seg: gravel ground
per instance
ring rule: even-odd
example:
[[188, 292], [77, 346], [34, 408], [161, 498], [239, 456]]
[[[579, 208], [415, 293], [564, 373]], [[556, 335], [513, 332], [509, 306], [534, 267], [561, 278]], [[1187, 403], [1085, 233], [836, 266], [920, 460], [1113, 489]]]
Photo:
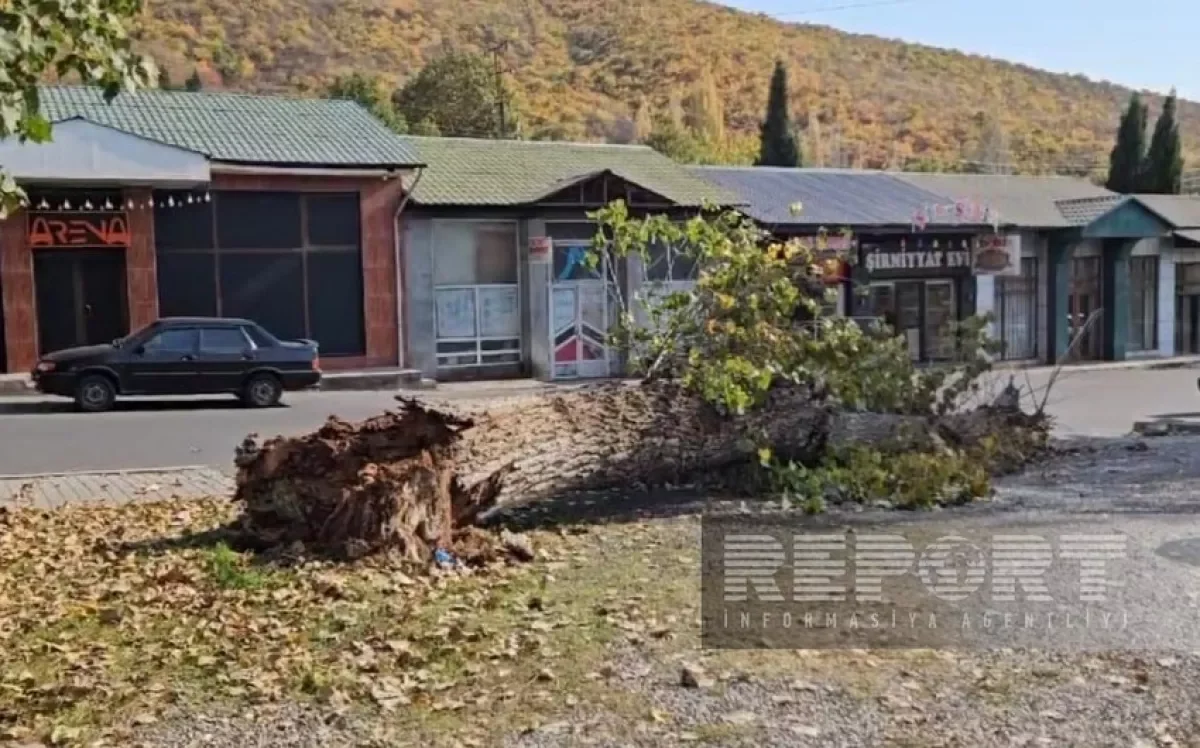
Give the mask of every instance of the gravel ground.
[[[870, 651], [757, 653], [758, 664], [730, 670], [724, 653], [700, 652], [693, 647], [659, 649], [621, 645], [603, 674], [613, 689], [632, 694], [644, 708], [636, 718], [581, 703], [556, 722], [504, 738], [502, 744], [523, 748], [578, 745], [629, 746], [719, 745], [724, 746], [957, 746], [1120, 746], [1136, 748], [1200, 745], [1200, 652], [1072, 654], [1033, 651], [953, 652]], [[1050, 514], [1106, 514], [1158, 518], [1172, 527], [1189, 524], [1200, 505], [1200, 437], [1167, 437], [1143, 441], [1134, 439], [1072, 441], [1067, 452], [1021, 474], [1000, 480], [994, 501], [940, 512], [935, 515]], [[210, 719], [190, 715], [148, 726], [134, 741], [146, 746], [263, 746], [406, 745], [402, 739], [373, 743], [370, 721], [332, 720], [300, 707], [286, 707], [273, 713]], [[697, 508], [685, 498], [667, 508], [628, 507], [633, 515], [678, 514]], [[681, 685], [685, 661], [700, 687]], [[588, 514], [584, 505], [571, 512], [574, 517]], [[694, 631], [681, 634], [682, 641], [694, 641]]]

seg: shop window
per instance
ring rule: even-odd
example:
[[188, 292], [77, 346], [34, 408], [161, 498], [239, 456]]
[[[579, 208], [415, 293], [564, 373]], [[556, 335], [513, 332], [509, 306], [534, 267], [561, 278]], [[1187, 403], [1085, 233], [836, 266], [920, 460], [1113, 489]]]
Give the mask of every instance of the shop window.
[[300, 253], [273, 252], [269, 253], [227, 253], [220, 257], [220, 278], [222, 310], [224, 316], [250, 319], [260, 324], [273, 334], [283, 339], [307, 338], [305, 320], [303, 258]]
[[1131, 350], [1140, 351], [1151, 351], [1157, 349], [1158, 263], [1158, 256], [1140, 256], [1130, 258], [1130, 326], [1129, 345]]
[[241, 191], [221, 191], [216, 194], [217, 232], [218, 246], [222, 249], [290, 249], [302, 246], [301, 229], [301, 193]]
[[[188, 204], [184, 195], [155, 192], [154, 197], [154, 237], [158, 251], [163, 252], [186, 250], [211, 250], [214, 246], [213, 221], [213, 203], [197, 200]], [[169, 197], [180, 202], [173, 207], [162, 204]]]
[[1023, 360], [1037, 358], [1038, 318], [1037, 290], [1038, 286], [1038, 266], [1036, 258], [1022, 258], [1019, 276], [1001, 276], [996, 279], [996, 325], [1001, 348], [1001, 357], [1006, 360]]
[[513, 222], [438, 221], [434, 229], [434, 259], [436, 343], [438, 366], [446, 368], [519, 363], [521, 341], [517, 254], [517, 224]]
[[157, 259], [157, 272], [159, 295], [159, 312], [161, 316], [218, 316], [216, 273], [216, 255], [210, 252], [160, 254]]
[[307, 301], [310, 330], [307, 336], [319, 342], [321, 356], [358, 355], [365, 349], [365, 333], [363, 311], [363, 275], [360, 255], [356, 252], [312, 252], [307, 255], [309, 292]]
[[306, 245], [314, 247], [357, 247], [359, 243], [361, 218], [358, 195], [354, 193], [343, 194], [314, 194], [305, 196], [308, 241]]
[[160, 313], [166, 316], [236, 316], [254, 320], [282, 338], [311, 338], [319, 343], [323, 357], [361, 355], [365, 352], [365, 334], [359, 197], [357, 193], [305, 193], [221, 191], [213, 194], [212, 201], [187, 204], [185, 195], [155, 193], [156, 203], [174, 196], [176, 205], [155, 210], [155, 232], [158, 267]]
[[652, 281], [694, 281], [696, 276], [696, 266], [692, 257], [676, 248], [656, 243], [650, 246], [646, 263], [646, 279]]

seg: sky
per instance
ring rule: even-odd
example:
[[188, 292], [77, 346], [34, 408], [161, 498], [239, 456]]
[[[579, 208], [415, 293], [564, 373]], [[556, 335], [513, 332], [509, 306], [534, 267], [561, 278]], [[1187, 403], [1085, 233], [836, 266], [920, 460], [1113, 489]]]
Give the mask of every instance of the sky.
[[1200, 102], [1200, 61], [1192, 50], [1200, 30], [1200, 0], [946, 0], [723, 0], [726, 5], [771, 15], [785, 21], [826, 25], [852, 32], [876, 35], [1006, 59], [1056, 72], [1075, 73], [1136, 88], [1166, 93], [1174, 85], [1182, 97]]

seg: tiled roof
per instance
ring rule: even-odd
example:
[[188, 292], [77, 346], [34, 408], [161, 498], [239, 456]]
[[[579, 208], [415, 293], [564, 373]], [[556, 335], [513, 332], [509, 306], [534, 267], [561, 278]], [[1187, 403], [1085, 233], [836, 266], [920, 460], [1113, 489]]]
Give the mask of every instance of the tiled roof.
[[1126, 199], [1124, 195], [1116, 194], [1111, 194], [1106, 196], [1061, 200], [1055, 201], [1059, 211], [1070, 226], [1085, 226], [1109, 211], [1119, 203]]
[[42, 113], [53, 121], [80, 118], [149, 139], [201, 153], [216, 161], [255, 164], [393, 168], [420, 165], [420, 160], [401, 139], [359, 105], [349, 101], [260, 96], [234, 93], [148, 90], [120, 94], [107, 104], [98, 88], [53, 86], [40, 89]]
[[1026, 228], [1065, 228], [1073, 225], [1056, 206], [1057, 201], [1109, 197], [1115, 194], [1080, 178], [1012, 175], [910, 173], [900, 173], [898, 177], [918, 187], [935, 193], [953, 201], [963, 199], [977, 201], [998, 211], [1001, 223]]
[[608, 171], [635, 185], [665, 198], [680, 206], [697, 207], [709, 202], [721, 205], [732, 205], [738, 202], [736, 197], [693, 175], [687, 169], [648, 147], [539, 141], [505, 141], [480, 139], [408, 137], [404, 140], [428, 166], [413, 191], [413, 201], [425, 205], [511, 206], [531, 204], [592, 174]]
[[[910, 226], [917, 212], [927, 205], [944, 201], [940, 196], [910, 184], [889, 173], [856, 170], [804, 169], [773, 167], [693, 167], [692, 172], [740, 196], [746, 205], [743, 210], [752, 218], [765, 224], [803, 226], [866, 225], [885, 226]], [[800, 203], [799, 213], [794, 213], [792, 206]]]
[[1177, 229], [1188, 228], [1200, 228], [1200, 197], [1189, 195], [1181, 195], [1138, 194], [1131, 196]]

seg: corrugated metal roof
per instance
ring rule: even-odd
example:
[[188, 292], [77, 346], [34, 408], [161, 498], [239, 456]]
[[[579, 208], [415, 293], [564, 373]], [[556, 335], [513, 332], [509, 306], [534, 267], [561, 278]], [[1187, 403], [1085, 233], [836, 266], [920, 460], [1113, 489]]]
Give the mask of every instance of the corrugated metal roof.
[[977, 201], [998, 211], [1001, 224], [1032, 228], [1065, 228], [1073, 225], [1056, 205], [1057, 201], [1109, 197], [1115, 194], [1106, 189], [1078, 178], [1013, 175], [900, 173], [898, 177], [914, 185], [953, 201], [962, 199]]
[[[917, 212], [927, 205], [946, 202], [942, 196], [916, 186], [885, 172], [825, 169], [800, 169], [776, 167], [691, 167], [694, 173], [740, 196], [745, 204], [744, 211], [751, 217], [764, 224], [810, 226], [910, 226]], [[800, 213], [793, 213], [792, 208], [798, 202], [801, 206]]]
[[1200, 197], [1188, 195], [1138, 194], [1131, 196], [1168, 223], [1177, 228], [1200, 228]]
[[681, 206], [698, 207], [706, 203], [733, 205], [739, 202], [737, 197], [693, 175], [684, 167], [648, 147], [638, 146], [537, 141], [511, 141], [459, 138], [405, 137], [405, 141], [428, 166], [413, 193], [414, 202], [426, 205], [456, 205], [507, 206], [532, 204], [588, 175], [607, 171]]
[[1062, 215], [1070, 226], [1085, 226], [1109, 211], [1119, 203], [1128, 198], [1118, 194], [1111, 194], [1105, 196], [1063, 200], [1056, 201], [1056, 205]]
[[400, 137], [352, 101], [263, 96], [224, 92], [147, 90], [120, 94], [110, 102], [105, 102], [100, 88], [77, 86], [49, 86], [40, 88], [41, 112], [52, 121], [80, 118], [155, 141], [201, 153], [214, 160], [243, 163], [400, 168], [419, 165], [420, 160]]

